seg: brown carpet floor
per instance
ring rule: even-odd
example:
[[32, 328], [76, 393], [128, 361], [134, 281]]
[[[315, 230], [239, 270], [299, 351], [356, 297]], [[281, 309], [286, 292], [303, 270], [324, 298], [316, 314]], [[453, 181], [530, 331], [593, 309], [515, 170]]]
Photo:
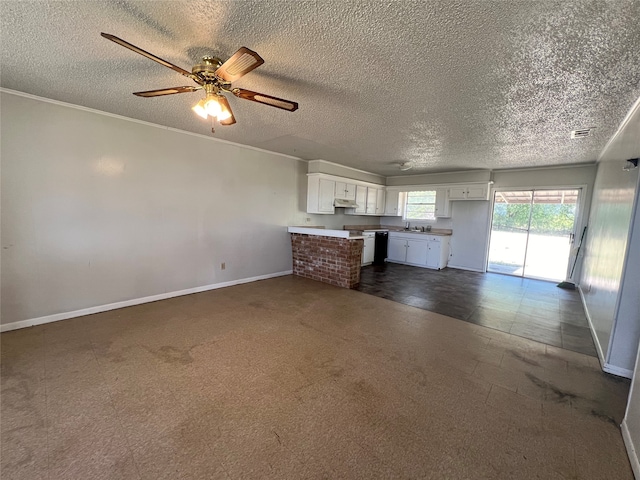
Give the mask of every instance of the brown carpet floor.
[[289, 276], [152, 303], [2, 334], [1, 339], [1, 475], [3, 479], [170, 479], [431, 478], [436, 479], [633, 478], [619, 430], [629, 386], [627, 381], [602, 373], [595, 358], [362, 293]]

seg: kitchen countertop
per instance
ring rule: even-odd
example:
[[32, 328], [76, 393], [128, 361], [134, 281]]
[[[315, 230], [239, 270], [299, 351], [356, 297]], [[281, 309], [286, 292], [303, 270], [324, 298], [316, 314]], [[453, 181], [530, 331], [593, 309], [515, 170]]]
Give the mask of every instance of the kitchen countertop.
[[342, 229], [352, 231], [367, 231], [371, 232], [380, 231], [384, 231], [404, 233], [415, 233], [427, 235], [447, 236], [451, 236], [453, 232], [451, 229], [440, 229], [434, 228], [430, 231], [426, 231], [424, 232], [411, 229], [406, 231], [404, 228], [395, 226], [373, 225], [344, 225]]
[[359, 239], [364, 239], [365, 237], [360, 234], [354, 233], [347, 230], [340, 230], [326, 229], [323, 227], [299, 227], [293, 226], [288, 228], [288, 233], [294, 233], [321, 236], [331, 237], [336, 238]]
[[433, 229], [430, 231], [424, 231], [424, 232], [416, 230], [406, 230], [402, 229], [400, 230], [389, 230], [390, 232], [397, 233], [417, 234], [424, 235], [447, 236], [451, 236], [452, 234], [451, 230], [439, 229]]

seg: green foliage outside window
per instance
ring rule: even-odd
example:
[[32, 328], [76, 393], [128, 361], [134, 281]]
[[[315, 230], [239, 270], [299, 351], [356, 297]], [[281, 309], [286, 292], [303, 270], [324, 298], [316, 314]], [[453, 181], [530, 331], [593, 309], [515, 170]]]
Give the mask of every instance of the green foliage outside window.
[[576, 204], [516, 204], [496, 203], [494, 206], [493, 229], [503, 231], [513, 231], [526, 229], [529, 222], [529, 213], [531, 207], [531, 226], [530, 231], [533, 233], [551, 233], [565, 235], [573, 232], [574, 221], [576, 210]]

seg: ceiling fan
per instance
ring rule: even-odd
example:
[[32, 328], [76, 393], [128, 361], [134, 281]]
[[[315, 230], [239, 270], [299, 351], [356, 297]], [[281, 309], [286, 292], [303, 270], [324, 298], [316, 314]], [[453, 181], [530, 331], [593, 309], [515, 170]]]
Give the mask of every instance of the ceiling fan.
[[225, 62], [215, 56], [204, 56], [201, 63], [194, 65], [191, 72], [181, 68], [111, 34], [101, 33], [101, 36], [169, 68], [194, 81], [198, 86], [182, 86], [148, 91], [134, 92], [134, 95], [142, 97], [153, 97], [204, 90], [207, 96], [193, 107], [194, 112], [205, 119], [212, 117], [212, 132], [216, 132], [213, 127], [216, 119], [222, 125], [231, 125], [236, 123], [228, 101], [221, 92], [231, 93], [237, 97], [271, 106], [292, 112], [298, 109], [298, 103], [272, 96], [240, 88], [232, 88], [231, 83], [264, 63], [263, 59], [255, 52], [245, 47], [241, 47], [234, 55]]

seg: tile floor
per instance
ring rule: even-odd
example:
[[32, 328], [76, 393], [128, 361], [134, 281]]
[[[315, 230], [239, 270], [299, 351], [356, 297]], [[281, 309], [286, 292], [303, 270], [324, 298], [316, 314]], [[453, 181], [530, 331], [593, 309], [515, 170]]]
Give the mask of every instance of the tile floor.
[[629, 382], [601, 373], [597, 359], [377, 297], [292, 276], [286, 276], [1, 334], [1, 445], [0, 476], [4, 479], [263, 479], [344, 478], [511, 479], [552, 478], [632, 480], [632, 475], [619, 429], [629, 388]]
[[455, 269], [433, 270], [391, 263], [380, 266], [367, 266], [362, 269], [359, 291], [438, 313], [526, 338], [592, 356], [597, 355], [578, 291], [558, 288], [556, 283], [491, 273], [481, 273]]

